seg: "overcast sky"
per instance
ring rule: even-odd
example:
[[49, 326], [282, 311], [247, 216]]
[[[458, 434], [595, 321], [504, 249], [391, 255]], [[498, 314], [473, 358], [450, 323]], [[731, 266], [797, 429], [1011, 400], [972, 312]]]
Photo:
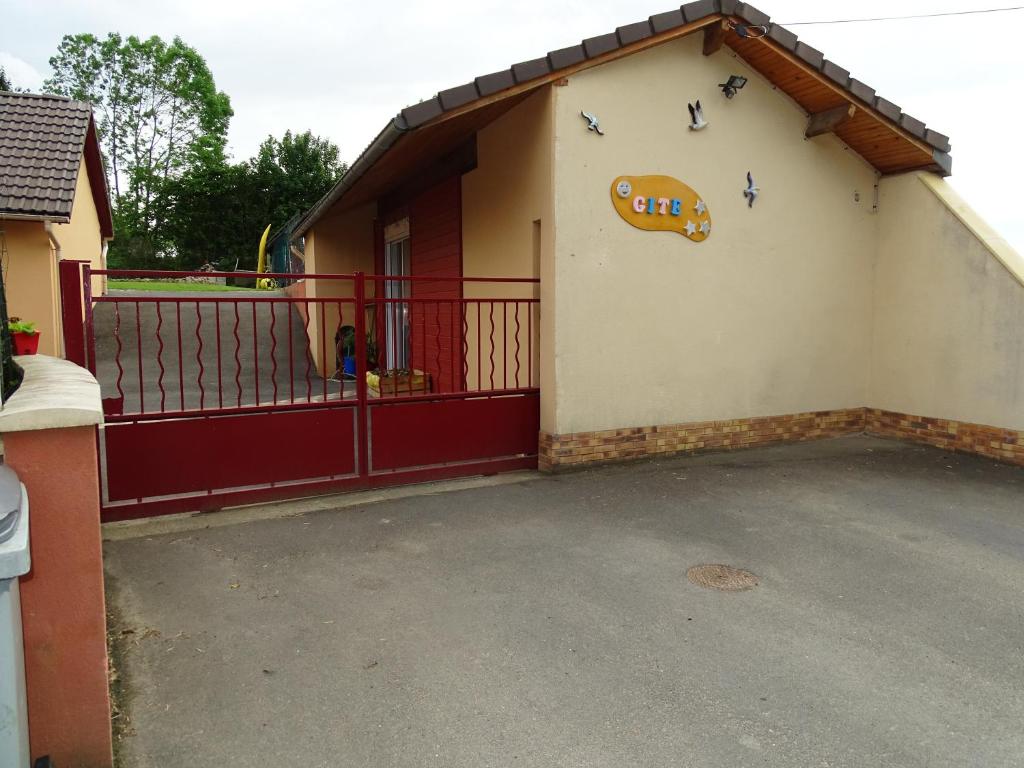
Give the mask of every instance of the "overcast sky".
[[[235, 112], [230, 131], [230, 149], [235, 159], [249, 158], [265, 135], [310, 129], [337, 142], [345, 159], [351, 162], [399, 109], [451, 86], [671, 8], [668, 2], [653, 0], [649, 7], [636, 0], [491, 0], [356, 2], [349, 0], [245, 0], [82, 0], [0, 0], [0, 62], [17, 85], [36, 89], [49, 73], [48, 61], [64, 34], [81, 32], [179, 36], [206, 57], [218, 87], [229, 95]], [[1024, 163], [1018, 142], [1024, 117], [1019, 29], [1024, 25], [1024, 11], [924, 20], [792, 27], [800, 37], [934, 129], [952, 136], [955, 188], [1019, 251], [1024, 252]], [[1012, 0], [846, 0], [767, 0], [756, 4], [779, 23], [1014, 6]]]

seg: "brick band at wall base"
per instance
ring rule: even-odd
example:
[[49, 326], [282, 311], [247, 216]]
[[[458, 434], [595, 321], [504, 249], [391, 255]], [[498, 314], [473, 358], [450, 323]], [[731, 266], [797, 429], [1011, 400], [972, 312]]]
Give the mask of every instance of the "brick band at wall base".
[[975, 454], [1024, 467], [1024, 431], [956, 421], [910, 415], [876, 409], [866, 409], [865, 430], [869, 434], [917, 442], [952, 451]]
[[557, 435], [541, 432], [539, 444], [539, 468], [543, 471], [556, 471], [596, 463], [620, 461], [662, 455], [685, 454], [803, 441], [861, 433], [907, 440], [967, 453], [972, 453], [1024, 466], [1024, 432], [975, 424], [908, 415], [867, 408], [835, 410], [752, 418], [628, 428]]

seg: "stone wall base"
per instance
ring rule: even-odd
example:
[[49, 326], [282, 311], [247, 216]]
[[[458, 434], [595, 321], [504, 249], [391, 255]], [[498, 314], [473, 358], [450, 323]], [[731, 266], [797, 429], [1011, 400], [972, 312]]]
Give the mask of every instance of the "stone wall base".
[[557, 435], [541, 432], [539, 443], [539, 469], [550, 472], [598, 463], [622, 461], [655, 456], [697, 453], [803, 441], [861, 433], [912, 441], [950, 450], [976, 454], [1024, 466], [1024, 432], [982, 425], [916, 416], [868, 408], [852, 408], [835, 410], [752, 418], [628, 428]]

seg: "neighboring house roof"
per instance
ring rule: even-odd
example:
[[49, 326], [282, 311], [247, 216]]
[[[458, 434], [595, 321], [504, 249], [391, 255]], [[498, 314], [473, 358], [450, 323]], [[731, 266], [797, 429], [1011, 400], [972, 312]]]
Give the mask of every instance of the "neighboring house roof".
[[0, 218], [12, 217], [66, 222], [70, 220], [74, 202], [79, 169], [83, 154], [103, 237], [113, 236], [111, 211], [102, 159], [90, 104], [58, 96], [0, 91]]
[[[834, 129], [835, 134], [883, 174], [925, 169], [949, 176], [951, 165], [949, 139], [908, 114], [838, 66], [748, 3], [731, 0], [697, 0], [566, 48], [549, 52], [546, 56], [512, 65], [509, 69], [485, 75], [402, 110], [387, 125], [331, 191], [309, 210], [293, 231], [293, 236], [301, 236], [344, 195], [356, 205], [387, 189], [387, 178], [415, 171], [425, 155], [438, 158], [467, 140], [473, 133], [535, 91], [574, 72], [596, 66], [702, 30], [707, 55], [725, 45], [813, 116], [854, 105], [853, 116]], [[744, 38], [727, 31], [730, 24], [766, 26], [768, 34], [760, 38]], [[386, 154], [389, 162], [377, 164]]]

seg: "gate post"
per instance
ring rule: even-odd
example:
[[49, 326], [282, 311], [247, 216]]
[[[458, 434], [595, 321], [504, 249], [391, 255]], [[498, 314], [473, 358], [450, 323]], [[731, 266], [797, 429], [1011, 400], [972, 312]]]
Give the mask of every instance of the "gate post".
[[367, 383], [366, 378], [367, 366], [366, 308], [365, 285], [365, 273], [358, 271], [354, 274], [356, 313], [355, 321], [356, 327], [356, 382], [357, 404], [358, 465], [360, 477], [365, 480], [369, 478], [369, 461], [367, 397]]
[[86, 353], [85, 320], [83, 297], [82, 265], [90, 262], [74, 260], [61, 260], [58, 264], [64, 358], [82, 367], [86, 367]]

